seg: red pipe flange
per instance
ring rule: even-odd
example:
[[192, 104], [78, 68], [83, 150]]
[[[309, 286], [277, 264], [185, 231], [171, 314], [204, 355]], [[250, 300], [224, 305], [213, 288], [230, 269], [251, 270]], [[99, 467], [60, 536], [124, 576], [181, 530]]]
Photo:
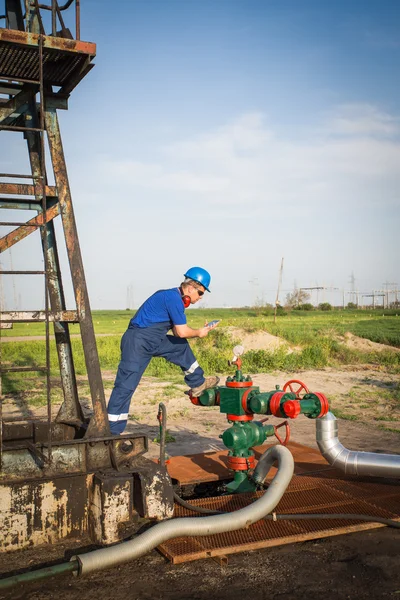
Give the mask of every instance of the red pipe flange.
[[244, 381], [240, 382], [234, 381], [230, 381], [232, 382], [226, 382], [226, 387], [235, 388], [243, 388], [250, 387], [254, 384], [253, 383], [252, 381]]
[[318, 392], [314, 392], [315, 396], [317, 396], [319, 400], [321, 405], [321, 409], [319, 414], [317, 418], [325, 416], [329, 411], [329, 403], [326, 397], [323, 393]]
[[247, 399], [249, 394], [251, 390], [247, 390], [243, 393], [242, 400], [242, 407], [244, 411], [248, 414], [254, 414], [248, 409], [247, 404]]
[[254, 415], [253, 414], [239, 415], [227, 414], [227, 420], [230, 421], [251, 421], [254, 419]]
[[271, 398], [270, 401], [269, 407], [272, 414], [277, 417], [283, 417], [282, 413], [280, 411], [280, 402], [282, 398], [285, 394], [285, 392], [275, 392]]
[[255, 468], [255, 460], [254, 456], [244, 457], [236, 457], [228, 456], [228, 467], [232, 469], [232, 470], [241, 471], [247, 470]]

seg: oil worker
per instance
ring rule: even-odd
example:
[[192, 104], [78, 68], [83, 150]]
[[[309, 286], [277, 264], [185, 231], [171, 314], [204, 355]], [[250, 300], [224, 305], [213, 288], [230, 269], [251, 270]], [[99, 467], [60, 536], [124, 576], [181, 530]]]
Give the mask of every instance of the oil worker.
[[[126, 427], [131, 398], [139, 383], [142, 376], [152, 357], [163, 357], [168, 361], [181, 367], [185, 381], [191, 390], [192, 396], [198, 396], [205, 390], [217, 385], [220, 378], [213, 376], [206, 378], [193, 353], [187, 339], [192, 338], [204, 338], [217, 325], [205, 326], [198, 329], [193, 329], [187, 325], [185, 308], [197, 303], [209, 289], [211, 278], [209, 273], [201, 267], [192, 267], [184, 275], [185, 279], [179, 287], [157, 291], [144, 302], [131, 320], [128, 328], [121, 339], [121, 359], [108, 407], [108, 415], [111, 433], [115, 435], [122, 433]], [[166, 335], [171, 329], [174, 335]]]

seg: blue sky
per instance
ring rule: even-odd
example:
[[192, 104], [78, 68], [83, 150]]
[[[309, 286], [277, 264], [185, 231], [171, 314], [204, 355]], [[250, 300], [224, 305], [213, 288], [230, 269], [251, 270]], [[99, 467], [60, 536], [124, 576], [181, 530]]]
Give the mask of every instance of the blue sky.
[[[114, 3], [96, 0], [81, 0], [81, 38], [97, 44], [96, 66], [70, 97], [69, 111], [59, 115], [92, 308], [126, 308], [128, 285], [132, 287], [136, 307], [154, 290], [179, 284], [184, 270], [193, 265], [205, 266], [212, 274], [212, 294], [205, 299], [207, 306], [251, 305], [256, 297], [274, 302], [281, 258], [285, 257], [281, 299], [295, 286], [327, 286], [351, 290], [350, 277], [354, 273], [355, 287], [365, 294], [389, 281], [399, 283], [400, 152], [400, 3], [395, 0], [358, 1], [288, 0], [136, 0]], [[26, 148], [8, 134], [6, 162], [25, 164]], [[325, 292], [324, 299], [339, 303], [342, 293]], [[15, 247], [13, 263], [27, 262]]]

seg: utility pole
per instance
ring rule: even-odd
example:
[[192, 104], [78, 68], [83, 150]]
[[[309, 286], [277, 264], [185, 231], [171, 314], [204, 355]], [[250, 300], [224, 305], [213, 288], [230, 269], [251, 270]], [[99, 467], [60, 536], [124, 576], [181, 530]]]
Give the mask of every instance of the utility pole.
[[282, 279], [283, 267], [284, 259], [282, 256], [281, 263], [279, 274], [278, 285], [276, 298], [274, 312], [274, 323], [276, 323], [277, 308], [279, 301], [279, 296]]

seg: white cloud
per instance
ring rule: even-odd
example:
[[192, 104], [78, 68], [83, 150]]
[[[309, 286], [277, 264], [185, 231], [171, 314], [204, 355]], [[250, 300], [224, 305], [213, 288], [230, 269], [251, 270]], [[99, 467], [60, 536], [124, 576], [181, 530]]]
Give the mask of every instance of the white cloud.
[[175, 193], [178, 202], [181, 193], [189, 200], [192, 193], [194, 200], [201, 198], [202, 202], [216, 208], [245, 206], [249, 217], [301, 206], [311, 211], [317, 206], [332, 201], [339, 205], [352, 205], [382, 202], [382, 185], [389, 201], [400, 185], [400, 143], [397, 137], [399, 119], [370, 105], [345, 105], [334, 110], [323, 126], [316, 124], [315, 129], [309, 131], [307, 139], [295, 140], [284, 138], [267, 125], [265, 116], [260, 113], [245, 114], [233, 122], [187, 140], [172, 141], [170, 145], [158, 149], [159, 161], [152, 163], [129, 160], [113, 163], [112, 171], [122, 183], [167, 193]]
[[391, 115], [370, 104], [346, 104], [338, 107], [331, 115], [328, 127], [327, 132], [340, 135], [369, 136], [384, 136], [391, 137], [400, 133], [400, 119]]

